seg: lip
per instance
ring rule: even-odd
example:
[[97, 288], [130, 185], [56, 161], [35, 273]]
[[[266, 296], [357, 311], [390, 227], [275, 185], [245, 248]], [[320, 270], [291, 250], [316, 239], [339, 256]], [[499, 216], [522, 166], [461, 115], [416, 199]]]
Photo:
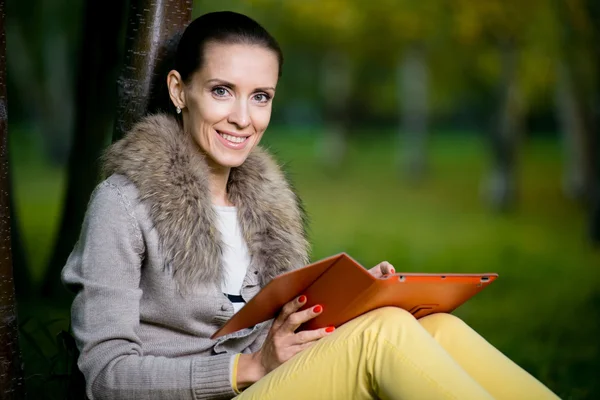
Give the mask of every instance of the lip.
[[[215, 129], [215, 133], [218, 139], [225, 147], [236, 150], [240, 150], [245, 148], [249, 142], [248, 138], [252, 135], [243, 135], [230, 132], [226, 131], [218, 130]], [[222, 137], [220, 133], [230, 135], [236, 137], [245, 138], [247, 139], [240, 143], [233, 143], [229, 141]]]

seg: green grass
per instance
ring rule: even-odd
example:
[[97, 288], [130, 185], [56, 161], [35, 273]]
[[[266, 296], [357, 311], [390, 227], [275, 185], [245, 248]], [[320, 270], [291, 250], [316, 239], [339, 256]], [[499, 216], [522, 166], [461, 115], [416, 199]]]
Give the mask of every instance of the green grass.
[[391, 261], [399, 271], [458, 272], [499, 272], [500, 279], [455, 312], [464, 319], [492, 343], [566, 399], [599, 398], [600, 394], [596, 376], [600, 361], [598, 338], [600, 334], [600, 254], [588, 246], [585, 237], [585, 214], [579, 206], [565, 199], [561, 192], [561, 153], [556, 143], [538, 140], [524, 145], [520, 155], [518, 208], [512, 213], [504, 215], [492, 214], [481, 199], [481, 183], [488, 163], [486, 148], [476, 137], [435, 135], [430, 151], [430, 177], [420, 185], [411, 184], [396, 165], [394, 152], [397, 146], [392, 136], [362, 136], [350, 144], [347, 158], [339, 169], [331, 170], [315, 162], [315, 139], [309, 134], [288, 135], [271, 131], [266, 140], [279, 159], [284, 160], [311, 217], [311, 239], [316, 259], [341, 251], [347, 252], [368, 267], [382, 260]]
[[[312, 259], [318, 259], [344, 250], [367, 267], [387, 259], [400, 271], [471, 272], [498, 272], [501, 278], [455, 312], [502, 351], [546, 384], [564, 399], [600, 398], [600, 389], [596, 375], [600, 367], [599, 343], [600, 329], [600, 254], [587, 244], [585, 236], [585, 213], [578, 205], [564, 198], [560, 189], [561, 153], [557, 143], [539, 139], [525, 143], [519, 155], [519, 203], [511, 214], [494, 214], [483, 203], [480, 192], [488, 162], [486, 146], [475, 136], [434, 133], [430, 151], [430, 175], [419, 185], [411, 184], [399, 169], [395, 160], [396, 142], [391, 134], [367, 132], [350, 142], [346, 159], [339, 168], [325, 167], [315, 159], [319, 139], [314, 133], [273, 128], [266, 134], [265, 143], [284, 164], [310, 216], [310, 238], [313, 245]], [[34, 275], [39, 278], [50, 251], [62, 194], [64, 171], [46, 166], [39, 157], [30, 156], [27, 162], [15, 161], [15, 182], [19, 213]], [[59, 309], [58, 314], [67, 315], [69, 310]], [[15, 148], [15, 153], [23, 153], [23, 148]], [[37, 311], [38, 318], [48, 311]]]

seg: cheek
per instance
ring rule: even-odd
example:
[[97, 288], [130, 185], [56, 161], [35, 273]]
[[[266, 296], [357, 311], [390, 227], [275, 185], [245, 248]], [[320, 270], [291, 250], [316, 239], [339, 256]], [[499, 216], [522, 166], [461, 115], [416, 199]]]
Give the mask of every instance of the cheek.
[[263, 107], [259, 108], [255, 111], [255, 115], [253, 117], [253, 123], [255, 128], [258, 133], [261, 133], [265, 131], [269, 124], [271, 115], [271, 106], [266, 106], [268, 107]]
[[197, 104], [197, 108], [199, 112], [197, 114], [197, 119], [200, 124], [204, 124], [213, 125], [222, 120], [227, 118], [227, 117], [230, 112], [231, 105], [227, 102], [222, 102], [216, 101], [211, 98], [206, 98], [200, 100]]

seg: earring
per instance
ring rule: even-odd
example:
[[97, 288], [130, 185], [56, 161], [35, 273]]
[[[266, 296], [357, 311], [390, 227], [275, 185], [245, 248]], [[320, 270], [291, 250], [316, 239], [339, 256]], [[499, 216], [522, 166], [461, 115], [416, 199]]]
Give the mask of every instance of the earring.
[[176, 109], [177, 114], [180, 114], [181, 112], [181, 108], [178, 106]]

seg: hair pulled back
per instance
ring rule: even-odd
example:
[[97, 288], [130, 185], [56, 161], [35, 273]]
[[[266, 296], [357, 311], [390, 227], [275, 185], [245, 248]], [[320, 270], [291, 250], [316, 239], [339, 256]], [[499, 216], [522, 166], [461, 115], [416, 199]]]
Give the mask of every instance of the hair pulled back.
[[220, 11], [205, 14], [195, 19], [187, 26], [183, 32], [176, 35], [165, 44], [161, 64], [156, 68], [155, 81], [148, 106], [148, 113], [165, 112], [174, 114], [174, 108], [170, 100], [166, 80], [166, 76], [171, 69], [178, 71], [185, 83], [189, 83], [194, 73], [202, 68], [207, 44], [212, 43], [257, 45], [273, 51], [277, 56], [279, 67], [278, 75], [281, 76], [283, 63], [283, 54], [277, 41], [256, 21], [245, 15], [229, 11]]

